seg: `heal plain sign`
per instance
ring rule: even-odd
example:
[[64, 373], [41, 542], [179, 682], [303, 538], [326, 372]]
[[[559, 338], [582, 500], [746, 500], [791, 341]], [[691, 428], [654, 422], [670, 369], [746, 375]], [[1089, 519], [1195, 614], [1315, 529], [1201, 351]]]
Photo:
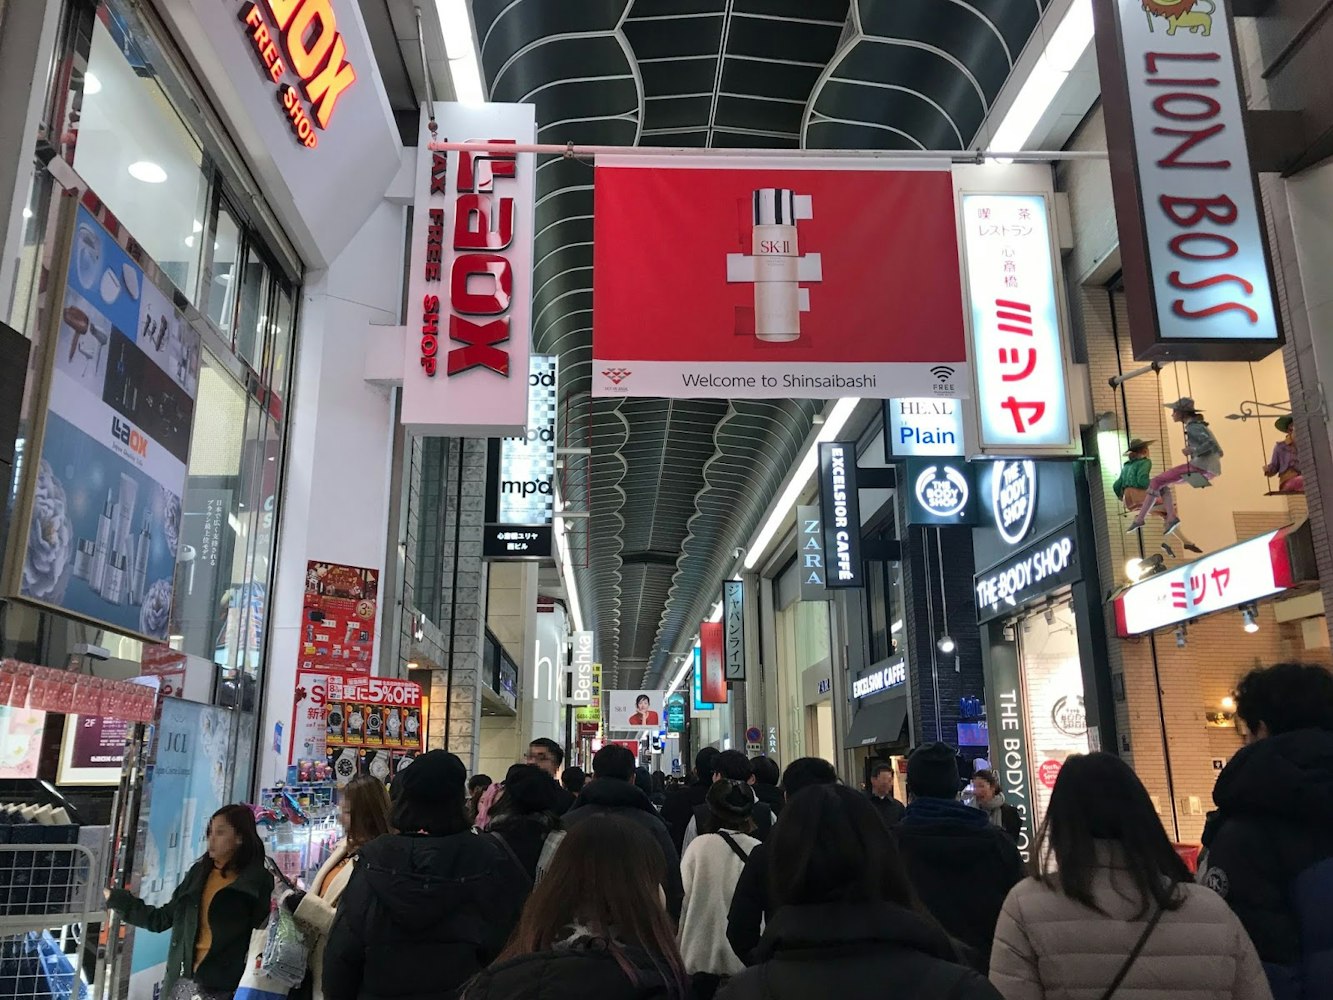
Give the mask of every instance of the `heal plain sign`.
[[[449, 436], [504, 437], [525, 433], [528, 416], [528, 386], [531, 321], [535, 163], [532, 154], [462, 151], [431, 151], [427, 111], [423, 108], [420, 127], [408, 289], [408, 324], [403, 371], [402, 423], [417, 433]], [[531, 144], [536, 138], [535, 105], [488, 104], [475, 106], [437, 103], [438, 140]]]
[[1134, 356], [1139, 359], [1256, 360], [1282, 345], [1258, 190], [1249, 157], [1244, 124], [1245, 100], [1236, 64], [1232, 26], [1224, 0], [1169, 4], [1154, 0], [1095, 0], [1093, 7], [1112, 180]]

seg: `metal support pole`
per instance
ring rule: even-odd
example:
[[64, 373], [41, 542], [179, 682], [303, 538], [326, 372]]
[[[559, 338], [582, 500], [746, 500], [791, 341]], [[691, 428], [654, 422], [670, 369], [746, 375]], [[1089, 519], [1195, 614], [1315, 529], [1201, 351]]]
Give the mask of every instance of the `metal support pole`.
[[458, 151], [467, 150], [490, 153], [556, 155], [572, 159], [587, 159], [599, 156], [620, 156], [685, 157], [726, 159], [781, 156], [785, 158], [810, 159], [852, 159], [917, 160], [938, 162], [980, 164], [986, 160], [1028, 162], [1106, 160], [1106, 151], [1052, 151], [1048, 150], [1008, 152], [971, 150], [777, 150], [770, 148], [749, 148], [647, 147], [614, 145], [536, 144], [484, 142], [432, 141], [427, 145], [431, 151]]

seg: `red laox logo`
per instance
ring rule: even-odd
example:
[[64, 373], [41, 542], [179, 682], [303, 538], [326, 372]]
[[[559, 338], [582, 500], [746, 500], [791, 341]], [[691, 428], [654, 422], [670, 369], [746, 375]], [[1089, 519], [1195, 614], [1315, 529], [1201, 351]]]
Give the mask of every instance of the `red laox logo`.
[[629, 370], [618, 368], [604, 370], [602, 373], [612, 384], [618, 386], [633, 373]]

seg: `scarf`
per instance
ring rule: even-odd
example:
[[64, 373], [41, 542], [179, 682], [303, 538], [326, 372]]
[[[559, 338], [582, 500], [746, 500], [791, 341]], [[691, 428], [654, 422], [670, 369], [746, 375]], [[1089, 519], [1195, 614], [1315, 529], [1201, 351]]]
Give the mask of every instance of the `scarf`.
[[986, 803], [978, 804], [980, 808], [989, 815], [991, 825], [1003, 828], [1002, 807], [1007, 804], [1003, 792], [998, 792]]

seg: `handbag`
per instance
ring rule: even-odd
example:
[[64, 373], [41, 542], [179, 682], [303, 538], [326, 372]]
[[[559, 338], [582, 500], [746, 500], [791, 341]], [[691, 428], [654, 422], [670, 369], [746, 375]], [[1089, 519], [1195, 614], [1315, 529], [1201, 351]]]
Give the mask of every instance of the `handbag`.
[[291, 913], [284, 906], [275, 908], [269, 920], [261, 964], [261, 971], [271, 979], [283, 984], [289, 989], [299, 986], [305, 977], [309, 961], [309, 948], [304, 933]]
[[290, 990], [289, 986], [266, 974], [263, 969], [263, 958], [268, 938], [268, 927], [262, 927], [252, 932], [250, 946], [248, 950], [246, 966], [235, 994], [234, 1000], [286, 1000]]
[[1145, 946], [1150, 936], [1164, 914], [1165, 909], [1159, 904], [1144, 929], [1136, 943], [1100, 1000], [1110, 1000], [1125, 978]]

